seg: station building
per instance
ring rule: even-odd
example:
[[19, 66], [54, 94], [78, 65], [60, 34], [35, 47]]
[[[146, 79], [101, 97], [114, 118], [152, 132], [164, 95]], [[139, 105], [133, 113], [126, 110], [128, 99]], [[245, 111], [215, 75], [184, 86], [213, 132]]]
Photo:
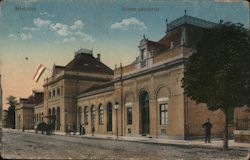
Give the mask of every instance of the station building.
[[[215, 23], [204, 20], [187, 15], [185, 15], [167, 24], [166, 34], [159, 40], [155, 41], [150, 40], [144, 36], [140, 42], [138, 48], [139, 54], [131, 64], [124, 66], [120, 65], [113, 70], [103, 63], [102, 63], [100, 54], [94, 55], [92, 50], [82, 49], [76, 52], [74, 59], [64, 66], [60, 66], [54, 65], [52, 76], [44, 81], [44, 98], [43, 102], [34, 108], [35, 117], [41, 113], [43, 121], [51, 122], [49, 116], [54, 116], [55, 130], [58, 132], [75, 131], [79, 131], [80, 126], [84, 127], [87, 134], [90, 134], [93, 127], [95, 128], [95, 134], [99, 134], [125, 136], [146, 136], [156, 138], [161, 137], [165, 137], [186, 139], [203, 135], [204, 131], [201, 126], [209, 117], [213, 125], [212, 134], [215, 136], [221, 136], [224, 128], [224, 115], [220, 110], [216, 111], [209, 111], [205, 104], [199, 104], [184, 95], [184, 90], [181, 86], [181, 81], [184, 75], [185, 65], [190, 55], [196, 51], [196, 46], [198, 42], [205, 30], [216, 25]], [[237, 118], [250, 118], [250, 112], [245, 112], [246, 108], [240, 108], [231, 114], [230, 128], [231, 132], [235, 129], [234, 123]]]

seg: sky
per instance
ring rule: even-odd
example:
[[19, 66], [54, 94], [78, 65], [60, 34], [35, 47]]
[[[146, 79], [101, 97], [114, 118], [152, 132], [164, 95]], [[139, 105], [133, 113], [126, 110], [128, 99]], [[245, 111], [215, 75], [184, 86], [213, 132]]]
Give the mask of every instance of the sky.
[[93, 49], [94, 56], [100, 52], [102, 62], [114, 69], [115, 64], [121, 64], [126, 65], [132, 62], [138, 54], [138, 45], [144, 34], [150, 40], [157, 41], [165, 35], [166, 26], [165, 21], [167, 17], [169, 22], [184, 15], [184, 10], [187, 9], [187, 15], [218, 23], [221, 20], [236, 23], [242, 23], [247, 29], [249, 26], [249, 7], [248, 2], [239, 0], [234, 1], [230, 0], [205, 0], [201, 1], [189, 0], [140, 0], [136, 1], [128, 0], [70, 0], [66, 1], [60, 0], [10, 0], [0, 3], [0, 72], [2, 76], [3, 100], [3, 108], [7, 109], [6, 99], [9, 95], [13, 95], [18, 99], [27, 97], [31, 94], [33, 89], [43, 90], [43, 79], [51, 76], [51, 72], [47, 70], [37, 84], [32, 79], [39, 64], [43, 64], [50, 69], [55, 65], [65, 65], [73, 59], [75, 51], [79, 50], [80, 48]]

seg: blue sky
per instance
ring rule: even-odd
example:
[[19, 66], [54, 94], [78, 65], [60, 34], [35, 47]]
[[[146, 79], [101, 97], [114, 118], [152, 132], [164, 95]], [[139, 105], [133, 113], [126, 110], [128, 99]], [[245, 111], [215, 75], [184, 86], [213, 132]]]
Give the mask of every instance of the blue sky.
[[[83, 48], [93, 49], [94, 53], [101, 53], [101, 57], [102, 61], [113, 69], [115, 64], [119, 64], [121, 62], [125, 65], [133, 61], [138, 53], [138, 45], [144, 34], [149, 39], [157, 41], [165, 35], [165, 19], [167, 18], [169, 22], [184, 15], [185, 8], [188, 15], [219, 23], [219, 19], [236, 23], [243, 23], [247, 28], [249, 24], [249, 10], [247, 2], [241, 1], [237, 1], [233, 3], [229, 0], [216, 0], [192, 1], [188, 0], [176, 1], [172, 0], [166, 1], [126, 1], [105, 0], [107, 1], [75, 0], [64, 1], [52, 0], [48, 1], [44, 0], [34, 0], [26, 1], [8, 0], [1, 4], [0, 17], [0, 67], [3, 77], [3, 82], [5, 89], [5, 96], [12, 94], [18, 97], [23, 97], [28, 96], [33, 88], [42, 89], [43, 80], [38, 83], [32, 82], [32, 78], [37, 66], [41, 63], [50, 68], [54, 65], [52, 64], [65, 65], [74, 57], [74, 51]], [[50, 72], [46, 72], [43, 78], [50, 76]], [[26, 10], [16, 10], [16, 7], [26, 8]], [[141, 8], [148, 9], [148, 11], [140, 11]], [[19, 87], [18, 91], [14, 88]]]

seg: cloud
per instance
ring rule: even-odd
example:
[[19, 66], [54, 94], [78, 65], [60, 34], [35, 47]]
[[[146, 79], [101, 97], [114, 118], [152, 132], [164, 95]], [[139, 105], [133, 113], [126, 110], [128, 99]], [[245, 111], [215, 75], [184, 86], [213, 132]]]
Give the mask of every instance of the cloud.
[[77, 20], [77, 22], [76, 20], [72, 26], [70, 26], [70, 29], [74, 30], [81, 29], [83, 29], [81, 28], [85, 25], [84, 24], [81, 20]]
[[55, 17], [55, 15], [54, 14], [50, 14], [46, 12], [40, 12], [40, 15], [44, 15], [48, 17]]
[[136, 18], [132, 17], [126, 19], [124, 19], [120, 22], [117, 22], [111, 25], [111, 29], [115, 29], [128, 30], [129, 28], [129, 27], [133, 26], [131, 27], [137, 28], [141, 30], [147, 29], [146, 28], [146, 27], [144, 23]]
[[85, 42], [94, 42], [95, 40], [92, 36], [86, 33], [83, 33], [79, 31], [74, 34], [80, 37], [80, 41], [81, 40]]
[[58, 35], [63, 36], [67, 36], [71, 34], [71, 31], [70, 33], [68, 25], [60, 23], [53, 24], [53, 22], [50, 26], [50, 28], [51, 30], [56, 32]]
[[71, 38], [67, 38], [63, 39], [63, 43], [64, 42], [76, 41], [76, 37], [69, 37]]
[[22, 27], [22, 30], [30, 31], [34, 31], [38, 30], [38, 28], [30, 27], [32, 28], [28, 27]]
[[32, 39], [32, 35], [29, 33], [20, 33], [20, 36], [21, 40], [27, 40]]
[[9, 34], [8, 37], [9, 38], [15, 40], [17, 40], [17, 36], [13, 34]]
[[36, 17], [33, 21], [34, 24], [38, 27], [40, 27], [45, 26], [45, 27], [49, 25], [49, 24], [52, 22], [48, 20], [44, 20], [39, 17], [37, 19]]

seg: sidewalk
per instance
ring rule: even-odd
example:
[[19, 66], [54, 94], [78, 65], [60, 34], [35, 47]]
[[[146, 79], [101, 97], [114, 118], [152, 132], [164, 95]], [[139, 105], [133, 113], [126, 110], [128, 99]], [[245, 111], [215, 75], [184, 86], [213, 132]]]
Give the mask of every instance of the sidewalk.
[[[89, 134], [85, 135], [73, 135], [75, 136], [83, 138], [96, 139], [100, 139], [108, 140], [106, 139], [112, 140], [125, 141], [134, 142], [145, 143], [163, 145], [183, 146], [195, 147], [212, 148], [220, 148], [220, 150], [223, 146], [223, 141], [222, 139], [218, 139], [214, 140], [212, 139], [211, 143], [204, 143], [204, 140], [199, 139], [197, 140], [189, 140], [169, 139], [157, 138], [140, 137], [120, 136], [117, 138], [116, 136], [110, 135], [95, 135], [93, 136]], [[229, 140], [229, 148], [232, 149], [240, 149], [249, 150], [250, 152], [250, 143], [237, 143], [233, 140]]]
[[[66, 136], [76, 137], [83, 138], [93, 139], [106, 140], [111, 140], [126, 141], [131, 142], [146, 143], [150, 144], [167, 145], [190, 147], [194, 147], [211, 148], [218, 148], [222, 149], [223, 144], [223, 140], [218, 138], [211, 141], [213, 143], [204, 143], [204, 139], [190, 140], [168, 139], [158, 138], [139, 137], [123, 136], [119, 136], [117, 140], [117, 137], [113, 135], [102, 135], [96, 134], [93, 136], [90, 134], [83, 135], [75, 134], [75, 135], [71, 133], [72, 134], [67, 134], [60, 132], [55, 132], [55, 135]], [[249, 150], [250, 152], [250, 143], [238, 143], [233, 140], [229, 140], [229, 148], [232, 149], [236, 149]], [[34, 133], [36, 132], [33, 130], [25, 130], [25, 132]], [[23, 132], [20, 130], [12, 130], [11, 128], [11, 131], [18, 132]]]

